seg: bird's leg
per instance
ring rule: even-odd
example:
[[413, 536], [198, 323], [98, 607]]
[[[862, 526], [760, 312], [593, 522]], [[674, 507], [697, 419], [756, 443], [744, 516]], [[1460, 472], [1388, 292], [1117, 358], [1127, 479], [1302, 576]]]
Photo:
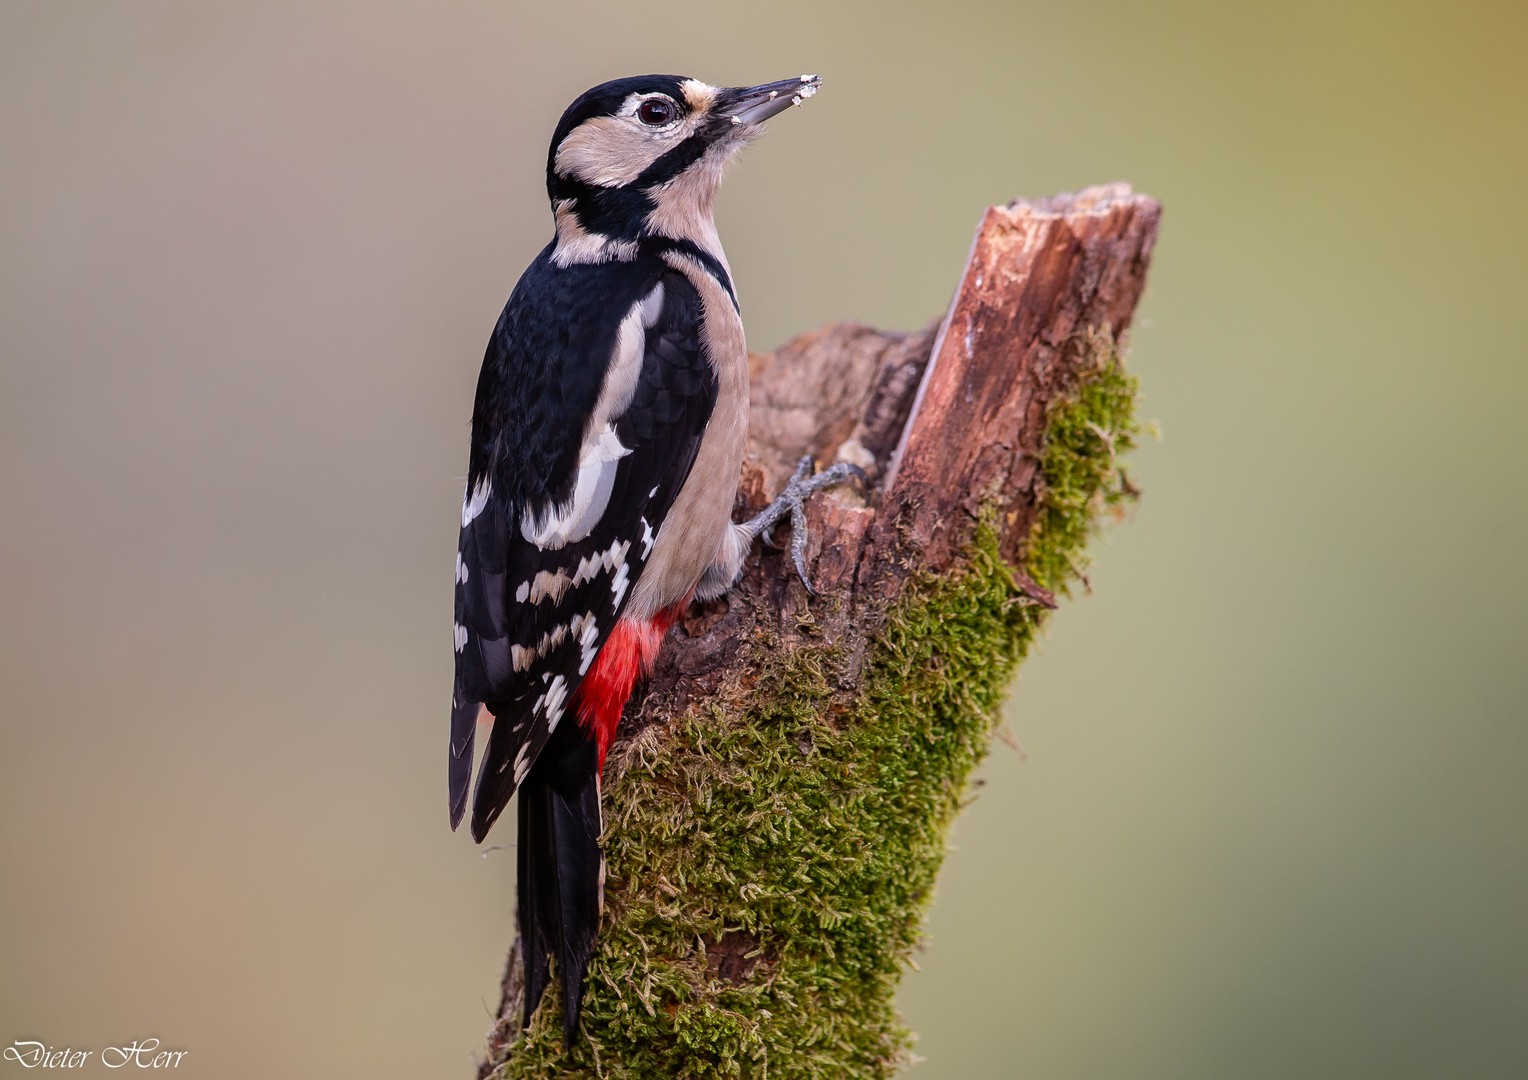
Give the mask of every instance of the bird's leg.
[[847, 463], [838, 463], [813, 476], [813, 460], [810, 455], [802, 458], [785, 489], [771, 504], [750, 520], [735, 527], [742, 533], [747, 545], [756, 537], [762, 536], [767, 546], [776, 547], [769, 538], [774, 525], [788, 511], [791, 516], [791, 556], [798, 574], [808, 593], [815, 596], [816, 592], [808, 578], [804, 558], [808, 534], [804, 509], [806, 498], [814, 492], [855, 479], [868, 486], [868, 477], [860, 467]]

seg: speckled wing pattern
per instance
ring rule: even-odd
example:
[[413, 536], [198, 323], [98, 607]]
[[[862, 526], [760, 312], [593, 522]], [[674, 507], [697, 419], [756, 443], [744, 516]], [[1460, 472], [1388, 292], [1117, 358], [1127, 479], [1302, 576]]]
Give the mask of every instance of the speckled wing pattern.
[[[581, 281], [579, 267], [555, 268], [542, 256], [521, 280], [488, 347], [474, 412], [473, 453], [463, 508], [455, 591], [455, 657], [449, 767], [451, 824], [454, 829], [465, 812], [477, 714], [484, 703], [496, 717], [478, 776], [472, 821], [473, 839], [483, 839], [559, 724], [577, 722], [573, 697], [632, 594], [665, 516], [688, 476], [717, 396], [716, 376], [702, 353], [700, 298], [689, 281], [654, 257], [627, 264], [613, 293], [608, 263], [600, 280]], [[641, 364], [629, 405], [600, 436], [585, 429], [609, 374], [622, 320], [661, 284], [661, 300], [643, 334]], [[547, 541], [536, 525], [582, 504], [605, 505], [596, 518], [541, 547], [526, 536]], [[578, 486], [581, 459], [584, 463], [585, 490]]]

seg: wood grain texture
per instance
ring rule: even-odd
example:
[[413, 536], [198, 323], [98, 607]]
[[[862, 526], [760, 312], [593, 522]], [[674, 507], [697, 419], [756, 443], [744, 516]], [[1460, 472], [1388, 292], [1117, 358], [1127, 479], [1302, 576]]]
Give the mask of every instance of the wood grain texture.
[[[1053, 597], [1019, 571], [1044, 484], [1040, 463], [1051, 406], [1066, 397], [1097, 350], [1088, 347], [1093, 334], [1123, 340], [1143, 289], [1160, 216], [1160, 204], [1119, 184], [988, 209], [980, 224], [947, 315], [912, 333], [885, 333], [853, 322], [827, 325], [799, 336], [772, 353], [751, 355], [751, 432], [734, 514], [738, 520], [767, 504], [805, 454], [822, 466], [844, 459], [861, 465], [872, 478], [868, 492], [847, 487], [814, 495], [807, 504], [809, 572], [819, 595], [808, 596], [782, 550], [756, 545], [735, 588], [712, 604], [694, 604], [667, 636], [653, 675], [628, 703], [606, 770], [607, 792], [683, 715], [733, 715], [765, 691], [749, 658], [790, 656], [803, 648], [833, 659], [824, 665], [821, 714], [835, 725], [851, 714], [876, 635], [909, 580], [952, 572], [969, 549], [980, 514], [996, 515], [1002, 554], [1032, 602], [1054, 607]], [[729, 932], [705, 941], [706, 968], [720, 983], [743, 983], [766, 976], [774, 962], [754, 937]], [[517, 945], [511, 949], [498, 1016], [481, 1076], [515, 1059], [522, 989]], [[641, 891], [650, 885], [628, 880], [619, 887]], [[664, 902], [684, 905], [682, 891]], [[607, 822], [621, 809], [607, 806]]]
[[934, 347], [935, 359], [925, 372], [914, 409], [892, 463], [876, 532], [877, 551], [914, 551], [919, 568], [941, 570], [969, 538], [978, 504], [996, 497], [1005, 525], [1004, 552], [1015, 560], [1032, 523], [1037, 462], [1047, 406], [1075, 381], [1079, 346], [1086, 330], [1106, 329], [1116, 341], [1124, 339], [1144, 285], [1160, 216], [1160, 204], [1118, 184], [1032, 202], [1018, 201], [988, 210], [976, 236], [959, 289]]
[[[1003, 549], [1015, 569], [1034, 516], [1046, 409], [1076, 382], [1086, 330], [1105, 329], [1118, 341], [1125, 336], [1145, 283], [1161, 205], [1122, 183], [988, 209], [978, 228], [961, 280], [946, 317], [912, 333], [886, 333], [855, 323], [830, 324], [793, 339], [774, 353], [751, 357], [753, 424], [739, 497], [738, 515], [758, 510], [782, 487], [800, 457], [810, 453], [821, 467], [838, 459], [861, 463], [877, 482], [866, 500], [849, 488], [815, 495], [808, 504], [808, 567], [820, 597], [810, 602], [780, 551], [754, 550], [721, 618], [674, 628], [653, 678], [628, 706], [627, 733], [719, 687], [728, 659], [764, 625], [789, 640], [809, 613], [814, 636], [846, 641], [857, 655], [885, 609], [911, 574], [946, 572], [969, 540], [983, 502], [995, 503], [1003, 528]], [[1053, 605], [1051, 595], [1020, 576], [1020, 584], [1035, 600]]]

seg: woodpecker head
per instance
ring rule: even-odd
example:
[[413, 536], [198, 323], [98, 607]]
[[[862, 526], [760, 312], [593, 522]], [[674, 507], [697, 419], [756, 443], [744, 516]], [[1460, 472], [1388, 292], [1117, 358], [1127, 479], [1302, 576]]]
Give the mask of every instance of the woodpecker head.
[[681, 76], [651, 75], [610, 81], [585, 92], [566, 110], [554, 133], [548, 157], [547, 180], [557, 231], [554, 259], [561, 265], [631, 258], [641, 237], [654, 234], [689, 240], [721, 259], [712, 218], [712, 200], [726, 162], [746, 143], [763, 132], [762, 122], [815, 93], [821, 79], [813, 74], [748, 88], [720, 88]]

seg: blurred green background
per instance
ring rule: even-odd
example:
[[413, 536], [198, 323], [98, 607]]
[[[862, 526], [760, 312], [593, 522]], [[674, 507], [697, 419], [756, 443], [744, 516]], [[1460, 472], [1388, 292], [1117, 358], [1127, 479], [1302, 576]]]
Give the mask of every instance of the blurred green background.
[[444, 787], [452, 566], [472, 388], [488, 332], [518, 274], [551, 233], [543, 186], [546, 141], [563, 106], [593, 82], [656, 69], [738, 84], [820, 71], [825, 89], [741, 158], [717, 210], [755, 349], [834, 318], [913, 328], [945, 307], [985, 204], [1126, 178], [1167, 209], [1130, 360], [1166, 436], [1136, 456], [1145, 501], [1099, 554], [1092, 596], [1062, 607], [1007, 710], [1027, 759], [998, 744], [942, 879], [925, 949], [901, 996], [930, 1080], [945, 1078], [1520, 1077], [1528, 1074], [1528, 611], [1524, 313], [1528, 308], [1528, 11], [1521, 3], [811, 4], [82, 4], [4, 0], [0, 23], [0, 1037], [93, 1049], [152, 1036], [189, 1053], [181, 1074], [212, 1078], [469, 1076], [511, 933], [513, 858], [447, 832]]

